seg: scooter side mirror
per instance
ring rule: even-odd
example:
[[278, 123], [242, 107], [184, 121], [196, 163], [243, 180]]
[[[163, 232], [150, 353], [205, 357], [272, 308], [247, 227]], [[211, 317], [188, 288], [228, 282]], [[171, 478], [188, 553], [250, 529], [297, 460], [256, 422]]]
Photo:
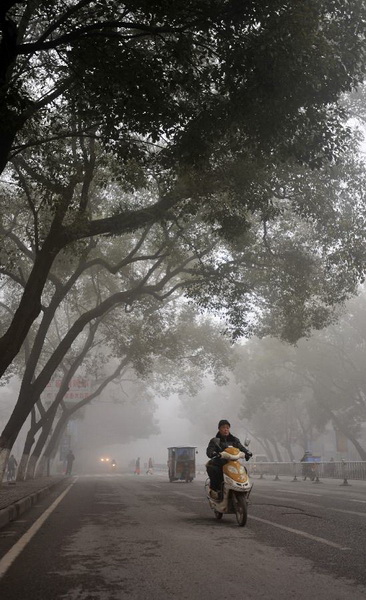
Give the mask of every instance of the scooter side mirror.
[[214, 438], [213, 439], [213, 440], [215, 444], [220, 450], [221, 452], [220, 439], [216, 437]]
[[248, 447], [250, 443], [251, 440], [249, 438], [245, 438], [244, 443], [245, 446]]

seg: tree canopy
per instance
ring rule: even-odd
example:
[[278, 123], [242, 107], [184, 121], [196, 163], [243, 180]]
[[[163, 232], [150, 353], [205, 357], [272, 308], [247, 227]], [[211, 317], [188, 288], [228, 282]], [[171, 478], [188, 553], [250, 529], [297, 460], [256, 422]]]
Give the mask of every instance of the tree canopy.
[[341, 432], [354, 446], [363, 461], [366, 456], [365, 450], [360, 440], [366, 412], [365, 376], [363, 367], [365, 355], [365, 329], [364, 325], [365, 295], [364, 289], [361, 294], [347, 303], [347, 310], [340, 317], [338, 322], [313, 335], [309, 340], [300, 340], [296, 348], [285, 345], [278, 340], [268, 338], [264, 340], [254, 339], [244, 346], [236, 350], [237, 359], [236, 378], [243, 391], [242, 416], [251, 421], [252, 426], [259, 437], [276, 440], [286, 448], [291, 458], [291, 445], [296, 443], [306, 450], [314, 439], [323, 431], [327, 423], [331, 423], [336, 431]]
[[336, 104], [339, 93], [348, 90], [360, 80], [363, 68], [365, 9], [363, 1], [311, 0], [304, 5], [297, 2], [239, 2], [235, 0], [194, 0], [184, 2], [97, 0], [39, 1], [5, 0], [0, 11], [1, 40], [0, 63], [2, 145], [1, 164], [3, 168], [11, 152], [17, 152], [22, 145], [43, 143], [45, 131], [37, 136], [37, 124], [47, 122], [46, 138], [72, 135], [65, 115], [76, 114], [74, 129], [97, 134], [106, 146], [117, 152], [124, 158], [144, 155], [144, 141], [165, 142], [167, 147], [163, 156], [191, 162], [210, 153], [211, 144], [218, 146], [230, 137], [259, 151], [276, 151], [310, 161], [329, 151], [329, 143], [335, 143], [334, 131], [340, 114]]
[[[347, 137], [339, 95], [357, 85], [364, 72], [364, 3], [358, 0], [344, 4], [335, 0], [300, 2], [238, 2], [234, 0], [196, 0], [187, 3], [85, 0], [26, 1], [8, 0], [0, 7], [1, 40], [0, 45], [0, 170], [11, 160], [19, 170], [26, 163], [42, 177], [48, 174], [44, 158], [53, 156], [54, 166], [63, 165], [46, 199], [51, 226], [36, 241], [36, 259], [12, 322], [0, 341], [1, 375], [12, 362], [40, 310], [42, 290], [55, 257], [64, 248], [78, 240], [99, 235], [128, 233], [164, 219], [170, 221], [182, 213], [197, 214], [227, 238], [248, 229], [247, 211], [271, 211], [271, 176], [276, 166], [302, 164], [317, 166], [339, 155]], [[108, 202], [97, 212], [90, 210], [87, 197], [96, 158], [93, 143], [104, 153], [116, 156], [126, 184], [133, 193], [153, 178], [160, 193], [108, 206]], [[75, 167], [75, 156], [79, 157], [79, 167]], [[33, 205], [34, 219], [39, 217]]]

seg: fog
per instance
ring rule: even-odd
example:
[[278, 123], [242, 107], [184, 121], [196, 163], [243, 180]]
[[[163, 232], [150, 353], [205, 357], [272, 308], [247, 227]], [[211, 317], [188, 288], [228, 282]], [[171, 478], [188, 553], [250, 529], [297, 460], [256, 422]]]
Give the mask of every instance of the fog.
[[[294, 346], [268, 336], [262, 339], [254, 337], [216, 351], [219, 356], [227, 354], [227, 366], [222, 362], [217, 378], [195, 353], [193, 365], [180, 363], [172, 374], [175, 362], [154, 362], [144, 378], [130, 367], [121, 378], [113, 379], [96, 397], [70, 416], [63, 434], [55, 447], [50, 464], [52, 473], [64, 473], [66, 453], [70, 447], [76, 456], [74, 472], [80, 474], [109, 472], [99, 459], [104, 457], [115, 458], [120, 472], [130, 471], [139, 456], [143, 470], [150, 457], [155, 465], [165, 466], [168, 458], [167, 448], [171, 446], [193, 446], [197, 448], [197, 465], [205, 465], [207, 441], [216, 434], [218, 421], [224, 418], [230, 420], [232, 433], [244, 443], [249, 437], [252, 454], [266, 455], [269, 461], [299, 461], [305, 450], [309, 450], [326, 461], [331, 459], [364, 460], [365, 433], [365, 392], [366, 330], [365, 326], [366, 294], [360, 289], [360, 294], [339, 311], [337, 321]], [[83, 394], [88, 395], [96, 388], [101, 377], [84, 379], [81, 372], [71, 383], [63, 407], [59, 407], [49, 440], [64, 412], [79, 402]], [[1, 388], [0, 425], [4, 428], [16, 404], [20, 385], [19, 377], [13, 377]], [[13, 453], [20, 460], [31, 422], [28, 418], [14, 444]], [[57, 379], [51, 381], [42, 397], [43, 410], [53, 402], [60, 385]], [[115, 368], [113, 359], [104, 366], [104, 376]], [[41, 433], [37, 431], [34, 438], [36, 443]], [[86, 384], [82, 395], [80, 386]], [[36, 418], [40, 409], [37, 405]]]
[[[125, 468], [139, 456], [143, 466], [151, 456], [154, 463], [167, 464], [168, 446], [195, 446], [197, 450], [197, 463], [201, 465], [207, 461], [206, 450], [209, 439], [216, 434], [218, 421], [223, 417], [232, 421], [234, 433], [243, 439], [246, 435], [243, 425], [232, 411], [209, 414], [205, 420], [190, 421], [184, 414], [184, 410], [179, 396], [174, 395], [168, 398], [159, 398], [156, 402], [156, 410], [151, 421], [151, 415], [143, 415], [140, 405], [135, 411], [133, 406], [121, 408], [114, 406], [99, 404], [88, 408], [82, 421], [77, 424], [78, 439], [75, 451], [78, 455], [76, 464], [81, 471], [88, 470], [93, 471], [99, 464], [100, 458], [106, 456], [115, 459], [121, 468]], [[119, 433], [119, 437], [126, 443], [95, 443], [96, 440], [110, 436], [116, 439], [116, 429]], [[137, 435], [139, 439], [130, 439]]]
[[[265, 454], [269, 460], [284, 461], [299, 460], [306, 449], [326, 460], [335, 459], [361, 460], [366, 444], [364, 392], [366, 385], [364, 366], [366, 358], [366, 329], [363, 315], [366, 309], [366, 294], [362, 291], [359, 296], [350, 301], [340, 313], [336, 323], [293, 346], [272, 338], [253, 338], [244, 343], [238, 343], [231, 347], [231, 368], [219, 385], [202, 370], [200, 383], [195, 369], [191, 380], [189, 370], [184, 373], [182, 383], [196, 379], [193, 393], [184, 393], [184, 384], [180, 392], [159, 394], [154, 370], [146, 380], [129, 371], [125, 380], [113, 382], [96, 398], [72, 416], [52, 460], [52, 473], [64, 472], [65, 448], [71, 448], [76, 456], [74, 473], [103, 473], [102, 457], [114, 458], [121, 472], [131, 471], [136, 458], [140, 457], [142, 470], [151, 457], [155, 465], [166, 466], [169, 446], [195, 446], [197, 450], [197, 463], [200, 467], [206, 463], [206, 449], [209, 439], [216, 434], [218, 421], [224, 418], [230, 420], [232, 433], [244, 443], [248, 437], [253, 454]], [[14, 377], [1, 390], [1, 427], [5, 426], [15, 405], [19, 389], [19, 379]], [[29, 417], [13, 447], [16, 458], [20, 459], [30, 423]]]
[[[206, 399], [201, 405], [205, 410], [197, 417], [190, 412], [189, 404], [197, 402], [200, 406], [200, 398], [182, 398], [176, 394], [166, 397], [156, 397], [147, 401], [140, 399], [124, 401], [119, 404], [116, 400], [116, 391], [104, 395], [97, 401], [81, 410], [70, 423], [68, 428], [69, 442], [76, 457], [75, 464], [75, 471], [81, 474], [86, 473], [100, 472], [100, 458], [106, 456], [115, 459], [120, 470], [126, 470], [135, 458], [140, 457], [142, 466], [152, 457], [154, 464], [166, 465], [168, 454], [167, 448], [174, 445], [193, 446], [197, 448], [197, 464], [202, 465], [207, 461], [206, 450], [209, 439], [216, 434], [218, 421], [224, 417], [231, 422], [233, 433], [243, 441], [248, 434], [243, 422], [239, 420], [235, 403], [236, 397], [232, 394], [233, 401], [229, 403], [230, 387], [218, 387], [212, 382], [207, 382], [200, 394]], [[8, 386], [0, 391], [2, 400], [1, 425], [5, 424], [15, 404], [19, 386], [18, 380], [14, 377]], [[19, 459], [22, 453], [26, 434], [29, 428], [29, 419], [22, 430], [13, 449], [15, 456]], [[216, 405], [204, 415], [207, 406], [214, 391], [221, 400], [221, 407]], [[53, 472], [59, 472], [63, 467], [58, 450], [53, 462]]]
[[[127, 7], [131, 23], [145, 24], [136, 51], [133, 43], [109, 44], [109, 24], [126, 16], [120, 2], [98, 3], [102, 26], [98, 36], [85, 35], [84, 23], [96, 26], [89, 3], [81, 2], [70, 12], [59, 2], [60, 21], [36, 3], [11, 2], [3, 14], [12, 38], [0, 46], [5, 62], [0, 100], [7, 142], [0, 150], [0, 278], [0, 377], [0, 473], [4, 472], [10, 451], [23, 458], [20, 477], [44, 476], [46, 468], [62, 474], [68, 450], [76, 455], [75, 470], [81, 473], [98, 471], [102, 454], [116, 459], [122, 470], [137, 458], [166, 464], [168, 445], [196, 445], [198, 464], [204, 464], [207, 441], [216, 433], [218, 420], [226, 418], [241, 441], [251, 437], [251, 449], [274, 461], [293, 461], [308, 449], [323, 458], [366, 459], [366, 346], [364, 281], [366, 250], [365, 87], [363, 81], [363, 37], [352, 5], [343, 11], [312, 3], [304, 36], [304, 9], [287, 6], [257, 12], [256, 2], [243, 12], [217, 10], [216, 3], [197, 5], [198, 22], [177, 2], [151, 17], [150, 9]], [[38, 42], [66, 24], [74, 44], [72, 53], [62, 34], [39, 51]], [[18, 26], [24, 28], [25, 50], [8, 52]], [[155, 44], [151, 21], [163, 22], [168, 43]], [[166, 30], [165, 23], [180, 23], [181, 30]], [[133, 75], [138, 64], [139, 85]]]
[[[125, 466], [140, 456], [142, 465], [151, 457], [155, 463], [167, 463], [167, 447], [175, 445], [197, 446], [199, 460], [204, 461], [205, 446], [206, 442], [202, 426], [191, 424], [188, 419], [181, 416], [180, 401], [177, 396], [159, 399], [154, 417], [154, 428], [159, 431], [148, 436], [148, 430], [145, 434], [139, 427], [138, 420], [143, 418], [138, 411], [134, 414], [127, 410], [127, 418], [122, 421], [120, 426], [121, 438], [127, 439], [134, 432], [139, 432], [140, 438], [126, 443], [105, 444], [96, 448], [94, 457], [96, 462], [104, 455], [115, 458], [118, 464]], [[86, 415], [84, 423], [80, 424], [80, 430], [81, 440], [85, 443], [85, 436], [97, 426], [92, 416]], [[106, 422], [111, 418], [115, 420], [116, 416], [111, 408], [105, 416]], [[91, 463], [83, 451], [82, 460], [91, 467]], [[98, 427], [103, 428], [104, 423], [99, 421]], [[151, 423], [146, 427], [151, 430]]]

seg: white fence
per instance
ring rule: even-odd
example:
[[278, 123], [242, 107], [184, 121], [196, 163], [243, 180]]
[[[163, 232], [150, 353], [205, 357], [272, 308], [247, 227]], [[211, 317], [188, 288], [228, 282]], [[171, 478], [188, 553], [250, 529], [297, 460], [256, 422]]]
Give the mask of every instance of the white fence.
[[272, 477], [276, 479], [281, 476], [289, 476], [296, 480], [302, 480], [306, 474], [306, 478], [319, 479], [325, 479], [327, 478], [349, 480], [347, 479], [360, 480], [366, 480], [366, 461], [345, 461], [318, 462], [308, 463], [295, 461], [291, 462], [282, 462], [254, 463], [250, 461], [246, 465], [251, 475], [255, 475], [261, 478]]

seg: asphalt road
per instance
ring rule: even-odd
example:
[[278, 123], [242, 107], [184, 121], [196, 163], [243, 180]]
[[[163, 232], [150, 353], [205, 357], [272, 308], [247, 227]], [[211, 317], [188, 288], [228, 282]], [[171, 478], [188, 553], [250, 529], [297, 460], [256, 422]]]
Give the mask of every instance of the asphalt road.
[[167, 600], [258, 599], [335, 600], [366, 600], [365, 542], [366, 524], [366, 486], [355, 483], [349, 487], [340, 487], [338, 482], [317, 485], [305, 482], [255, 480], [252, 494], [247, 527], [238, 528], [234, 515], [224, 516], [220, 522], [215, 520], [204, 495], [203, 475], [190, 484], [169, 482], [162, 476], [117, 475], [111, 476], [79, 477], [70, 488], [66, 485], [13, 523], [0, 531], [0, 598], [5, 600], [124, 600]]

